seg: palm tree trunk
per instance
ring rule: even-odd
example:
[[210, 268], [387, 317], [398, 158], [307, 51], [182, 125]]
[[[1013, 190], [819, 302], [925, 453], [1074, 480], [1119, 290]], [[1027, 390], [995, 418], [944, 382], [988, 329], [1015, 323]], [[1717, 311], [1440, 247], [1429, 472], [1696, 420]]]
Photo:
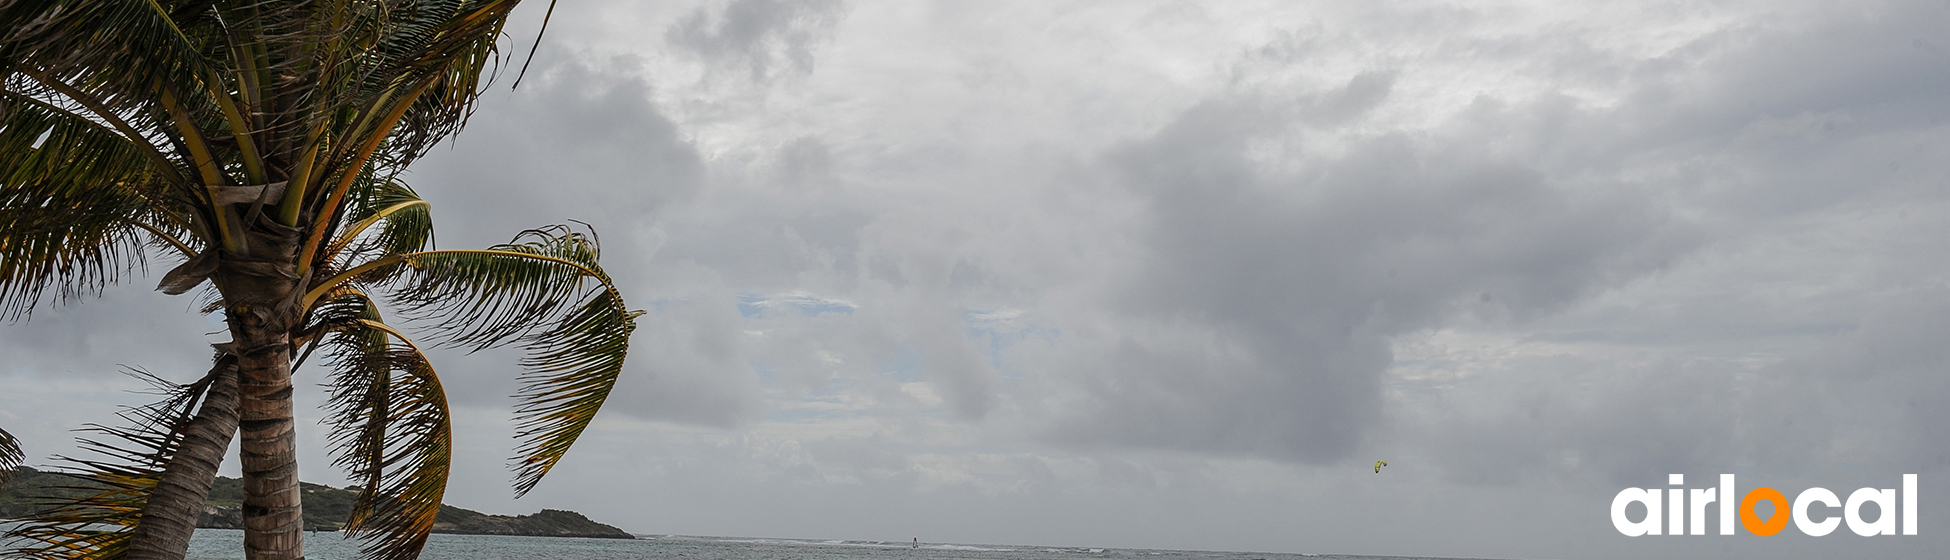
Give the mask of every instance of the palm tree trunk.
[[232, 313], [231, 319], [239, 356], [241, 427], [240, 453], [244, 496], [242, 507], [246, 555], [249, 560], [290, 560], [302, 558], [302, 519], [295, 448], [289, 338], [284, 328], [268, 328], [249, 314]]
[[238, 428], [238, 371], [233, 357], [223, 356], [213, 368], [211, 382], [195, 417], [182, 428], [183, 439], [142, 511], [141, 522], [134, 528], [127, 556], [130, 560], [176, 560], [184, 557], [198, 517], [207, 498], [218, 468]]
[[291, 329], [299, 319], [298, 303], [304, 281], [293, 274], [298, 233], [261, 215], [248, 234], [246, 255], [226, 254], [214, 279], [223, 295], [239, 371], [240, 417], [240, 460], [242, 472], [244, 543], [248, 560], [298, 560], [303, 558], [303, 524], [296, 457], [291, 374]]

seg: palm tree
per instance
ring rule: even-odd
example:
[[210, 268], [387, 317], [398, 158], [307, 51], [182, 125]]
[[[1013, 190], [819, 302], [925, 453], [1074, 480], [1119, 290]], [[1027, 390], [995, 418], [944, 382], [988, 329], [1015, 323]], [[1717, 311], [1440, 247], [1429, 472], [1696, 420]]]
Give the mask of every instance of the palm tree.
[[181, 260], [162, 277], [159, 290], [174, 296], [206, 285], [207, 313], [222, 312], [233, 339], [219, 346], [210, 373], [187, 384], [162, 383], [165, 400], [124, 413], [130, 427], [101, 430], [113, 438], [85, 443], [113, 459], [78, 462], [102, 491], [12, 532], [33, 544], [16, 552], [40, 557], [180, 558], [225, 449], [240, 432], [246, 553], [252, 559], [301, 558], [302, 530], [292, 414], [291, 370], [319, 349], [332, 369], [327, 388], [335, 461], [366, 489], [347, 528], [365, 539], [369, 557], [416, 557], [439, 508], [450, 462], [448, 411], [441, 382], [418, 344], [381, 312], [421, 325], [446, 343], [472, 350], [513, 343], [524, 347], [514, 484], [518, 494], [531, 490], [586, 428], [618, 378], [635, 318], [600, 265], [595, 237], [563, 225], [522, 232], [509, 243], [478, 250], [433, 250], [430, 205], [396, 177], [432, 145], [460, 128], [500, 57], [496, 42], [515, 0], [0, 0], [0, 317], [24, 318], [40, 303], [94, 294], [158, 254]]

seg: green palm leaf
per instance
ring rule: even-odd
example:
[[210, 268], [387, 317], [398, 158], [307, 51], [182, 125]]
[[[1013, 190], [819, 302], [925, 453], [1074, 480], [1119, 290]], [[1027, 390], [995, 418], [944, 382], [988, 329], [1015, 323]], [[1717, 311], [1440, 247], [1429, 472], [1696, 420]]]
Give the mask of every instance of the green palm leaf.
[[101, 191], [74, 196], [30, 197], [18, 192], [0, 191], [0, 317], [17, 317], [29, 313], [50, 288], [57, 288], [61, 300], [97, 292], [143, 261], [143, 245], [149, 238], [139, 222], [147, 213], [146, 202], [117, 191]]
[[516, 493], [525, 494], [551, 469], [592, 421], [620, 375], [637, 312], [628, 310], [614, 283], [598, 264], [599, 249], [593, 238], [561, 226], [522, 233], [511, 243], [474, 251], [431, 251], [392, 256], [363, 265], [325, 282], [313, 293], [354, 278], [384, 278], [394, 274], [392, 299], [409, 319], [425, 324], [452, 345], [482, 349], [513, 342], [526, 348], [516, 414], [519, 444], [514, 464]]
[[192, 419], [194, 409], [220, 373], [217, 369], [196, 384], [177, 385], [142, 372], [134, 372], [157, 388], [164, 398], [156, 403], [124, 410], [120, 415], [127, 425], [119, 427], [93, 425], [87, 430], [102, 435], [107, 439], [81, 438], [81, 447], [105, 458], [87, 460], [62, 457], [62, 461], [75, 465], [74, 484], [65, 489], [85, 491], [79, 498], [46, 500], [51, 508], [35, 514], [4, 534], [7, 539], [16, 539], [15, 548], [6, 552], [9, 556], [54, 559], [104, 559], [121, 557], [128, 546], [132, 531], [169, 461], [182, 442], [181, 429]]
[[0, 157], [0, 183], [15, 189], [26, 189], [45, 195], [65, 193], [111, 185], [137, 185], [153, 189], [158, 179], [150, 171], [153, 160], [122, 134], [79, 113], [46, 100], [15, 91], [0, 91]]
[[[396, 181], [370, 181], [353, 191], [349, 219], [353, 221], [327, 251], [326, 258], [343, 262], [357, 262], [420, 251], [432, 245], [434, 225], [430, 205], [406, 184]], [[378, 231], [365, 235], [373, 226], [379, 227]]]
[[518, 424], [517, 438], [523, 440], [515, 464], [518, 494], [529, 491], [568, 450], [595, 416], [616, 383], [622, 369], [635, 319], [642, 312], [626, 311], [619, 294], [605, 277], [603, 290], [594, 292], [579, 306], [548, 329], [529, 337], [528, 355], [520, 362], [526, 370], [518, 397], [522, 400], [515, 413]]
[[[153, 207], [149, 201], [122, 189], [105, 189], [88, 192], [39, 197], [23, 190], [0, 191], [0, 318], [27, 315], [52, 287], [62, 300], [98, 292], [144, 262], [146, 243], [169, 243], [184, 251], [188, 249], [167, 232], [180, 230], [169, 225], [163, 210]], [[147, 224], [152, 221], [165, 223], [162, 227]]]
[[[510, 244], [479, 251], [428, 251], [434, 231], [427, 203], [396, 178], [413, 161], [464, 124], [500, 58], [496, 42], [517, 0], [0, 0], [0, 315], [24, 315], [50, 291], [66, 297], [99, 289], [144, 262], [145, 243], [192, 259], [164, 276], [164, 292], [178, 293], [210, 279], [239, 339], [276, 348], [284, 340], [326, 349], [334, 369], [330, 402], [338, 463], [369, 483], [349, 529], [365, 538], [367, 556], [402, 559], [417, 554], [438, 511], [448, 471], [448, 412], [440, 380], [413, 343], [382, 321], [360, 288], [387, 287], [407, 315], [463, 346], [478, 348], [510, 343], [525, 346], [516, 485], [524, 494], [559, 460], [600, 408], [620, 372], [634, 316], [596, 260], [595, 242], [564, 228], [528, 232]], [[188, 445], [139, 429], [112, 431], [131, 450], [125, 461], [84, 465], [105, 491], [22, 534], [45, 556], [82, 557], [118, 554], [129, 540], [125, 531], [96, 532], [85, 523], [126, 524], [134, 502], [151, 497], [167, 505], [135, 534], [134, 553], [162, 553], [189, 533], [176, 519], [201, 498], [189, 482], [222, 455], [211, 418], [238, 420], [204, 406]], [[290, 542], [296, 509], [275, 481], [257, 478], [246, 498], [264, 522], [246, 534], [260, 543]], [[255, 437], [248, 424], [243, 442], [246, 459], [291, 469], [288, 433]], [[176, 454], [158, 491], [157, 464], [135, 460]], [[256, 554], [300, 556], [301, 549], [258, 548]], [[254, 372], [286, 375], [280, 364], [251, 364]], [[138, 426], [166, 425], [157, 415]]]
[[426, 20], [417, 25], [403, 25], [376, 49], [390, 67], [396, 69], [411, 82], [430, 80], [433, 86], [414, 103], [402, 120], [404, 133], [393, 140], [392, 147], [410, 160], [425, 152], [433, 143], [457, 130], [471, 113], [482, 85], [481, 76], [490, 65], [499, 62], [496, 39], [500, 36], [508, 14], [520, 0], [477, 0], [470, 2], [453, 2], [451, 13], [429, 8]]
[[58, 285], [62, 299], [96, 291], [142, 261], [142, 242], [169, 237], [164, 230], [181, 230], [175, 226], [145, 229], [145, 220], [166, 224], [163, 185], [151, 172], [149, 160], [123, 137], [90, 120], [43, 101], [7, 91], [0, 98], [0, 198], [0, 316], [17, 317], [30, 312], [47, 289]]
[[24, 463], [24, 455], [16, 438], [4, 430], [0, 428], [0, 489], [4, 489], [14, 470]]
[[[197, 82], [213, 68], [206, 56], [213, 45], [193, 37], [214, 24], [208, 2], [136, 0], [16, 0], [0, 3], [0, 20], [16, 24], [0, 43], [0, 62], [10, 75], [17, 71], [31, 71], [52, 80], [96, 92], [94, 102], [121, 115], [141, 115], [153, 105], [154, 97], [146, 94], [160, 84], [180, 92], [201, 91]], [[88, 21], [88, 25], [72, 25], [68, 23]]]
[[316, 314], [325, 333], [322, 340], [335, 370], [330, 379], [329, 419], [336, 463], [364, 487], [344, 530], [366, 540], [363, 550], [367, 558], [391, 560], [415, 558], [424, 545], [440, 509], [450, 468], [452, 442], [448, 406], [440, 380], [420, 350], [401, 334], [382, 323], [376, 308], [362, 293], [344, 288]]

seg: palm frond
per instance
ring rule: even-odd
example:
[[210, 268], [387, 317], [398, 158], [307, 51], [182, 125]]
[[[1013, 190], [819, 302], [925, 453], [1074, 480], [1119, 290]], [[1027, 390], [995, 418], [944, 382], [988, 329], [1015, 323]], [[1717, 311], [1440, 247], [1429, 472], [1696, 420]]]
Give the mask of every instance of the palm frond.
[[497, 42], [509, 14], [520, 0], [480, 0], [463, 4], [456, 2], [451, 13], [430, 10], [413, 23], [403, 25], [376, 48], [405, 81], [432, 80], [433, 86], [413, 104], [402, 120], [404, 133], [390, 143], [391, 150], [407, 161], [415, 159], [437, 142], [460, 128], [471, 113], [480, 91], [482, 74], [500, 61]]
[[518, 446], [513, 465], [517, 494], [525, 494], [557, 463], [593, 419], [619, 377], [638, 312], [628, 310], [616, 286], [598, 264], [600, 250], [592, 238], [562, 226], [524, 232], [511, 243], [476, 251], [429, 251], [396, 257], [402, 265], [392, 297], [410, 319], [427, 324], [451, 345], [483, 349], [515, 341], [526, 349], [516, 414]]
[[[202, 91], [198, 81], [214, 69], [207, 56], [210, 45], [194, 36], [212, 20], [204, 2], [160, 2], [149, 0], [46, 0], [0, 2], [0, 20], [8, 29], [0, 43], [0, 66], [8, 75], [27, 69], [89, 92], [94, 103], [118, 115], [139, 116], [151, 109], [157, 85], [183, 92]], [[163, 4], [174, 4], [179, 9], [172, 14]]]
[[551, 328], [528, 337], [528, 354], [519, 362], [525, 369], [516, 410], [517, 438], [523, 440], [515, 458], [517, 495], [526, 493], [563, 457], [593, 419], [620, 377], [637, 311], [626, 311], [620, 295], [605, 277], [605, 290], [595, 292], [569, 315], [558, 320]]
[[127, 408], [119, 414], [126, 425], [118, 427], [91, 425], [87, 430], [107, 437], [103, 439], [81, 438], [81, 448], [105, 457], [101, 459], [60, 458], [77, 469], [68, 473], [76, 483], [64, 489], [84, 492], [80, 498], [45, 500], [51, 508], [32, 515], [3, 535], [17, 544], [5, 554], [13, 557], [56, 559], [98, 559], [119, 558], [128, 547], [134, 526], [167, 465], [181, 444], [181, 428], [190, 421], [196, 404], [209, 388], [216, 372], [195, 384], [177, 385], [137, 370], [135, 374], [152, 384], [165, 398], [147, 406]]
[[4, 489], [15, 469], [22, 465], [24, 461], [24, 455], [16, 438], [4, 430], [0, 428], [0, 489]]
[[179, 244], [189, 220], [175, 216], [164, 184], [152, 172], [148, 159], [124, 138], [94, 122], [47, 103], [9, 92], [0, 95], [0, 194], [0, 317], [16, 318], [31, 312], [48, 289], [58, 287], [61, 300], [95, 292], [143, 262], [142, 244], [149, 241]]
[[401, 334], [382, 323], [376, 308], [362, 293], [347, 288], [320, 307], [315, 316], [324, 332], [322, 340], [335, 370], [330, 379], [329, 419], [335, 464], [347, 470], [350, 478], [362, 482], [363, 489], [343, 530], [366, 541], [362, 548], [366, 558], [387, 560], [415, 558], [424, 545], [440, 509], [450, 469], [451, 445], [450, 415], [442, 383], [420, 350]]
[[0, 318], [16, 318], [28, 314], [51, 288], [56, 289], [60, 300], [98, 293], [101, 288], [120, 280], [122, 275], [144, 263], [143, 245], [151, 233], [137, 225], [148, 213], [144, 201], [121, 192], [106, 190], [61, 197], [32, 197], [18, 191], [0, 191]]
[[[334, 261], [343, 254], [343, 262], [364, 261], [424, 250], [432, 244], [434, 226], [430, 205], [406, 184], [395, 180], [370, 183], [363, 188], [354, 188], [349, 218], [352, 222], [328, 250], [326, 258]], [[375, 224], [381, 228], [368, 238], [365, 234]]]
[[150, 184], [158, 180], [150, 171], [155, 161], [123, 135], [98, 122], [49, 101], [11, 91], [0, 91], [0, 182], [9, 189], [34, 189], [42, 192], [82, 190], [120, 184]]
[[480, 94], [482, 72], [497, 59], [496, 42], [509, 14], [519, 0], [474, 0], [406, 3], [369, 11], [370, 23], [351, 27], [357, 30], [338, 45], [342, 48], [360, 48], [351, 68], [339, 68], [320, 81], [355, 102], [341, 105], [339, 114], [351, 117], [331, 123], [336, 143], [319, 165], [318, 176], [327, 180], [299, 189], [315, 222], [300, 254], [308, 258], [301, 266], [316, 265], [324, 236], [336, 231], [346, 218], [342, 209], [356, 175], [377, 169], [396, 170], [404, 168], [464, 124]]

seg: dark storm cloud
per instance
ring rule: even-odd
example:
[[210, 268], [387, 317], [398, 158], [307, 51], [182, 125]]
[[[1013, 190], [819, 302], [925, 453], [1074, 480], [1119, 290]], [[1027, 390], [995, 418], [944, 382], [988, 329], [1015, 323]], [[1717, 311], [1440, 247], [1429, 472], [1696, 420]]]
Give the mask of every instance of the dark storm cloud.
[[[435, 205], [436, 217], [451, 215], [457, 218], [440, 221], [443, 245], [451, 239], [474, 244], [504, 241], [522, 229], [577, 219], [596, 225], [601, 232], [623, 233], [650, 220], [657, 210], [695, 195], [703, 181], [704, 165], [696, 150], [650, 99], [650, 83], [633, 76], [633, 60], [620, 58], [591, 62], [563, 52], [560, 46], [544, 46], [546, 67], [540, 61], [517, 91], [491, 90], [451, 150], [438, 149], [407, 176]], [[603, 240], [629, 242], [637, 236], [618, 235]]]
[[716, 65], [732, 69], [747, 68], [752, 81], [763, 81], [779, 72], [802, 74], [812, 71], [814, 60], [812, 45], [829, 37], [845, 6], [840, 0], [732, 0], [714, 17], [707, 6], [701, 6], [689, 16], [674, 24], [666, 32], [666, 40], [672, 45], [691, 52]]
[[[1682, 200], [1687, 213], [1704, 217], [1706, 237], [1682, 279], [1700, 292], [1682, 299], [1615, 302], [1593, 315], [1539, 321], [1528, 339], [1544, 343], [1617, 349], [1609, 354], [1524, 357], [1404, 401], [1400, 419], [1416, 424], [1404, 435], [1460, 482], [1507, 484], [1534, 477], [1586, 476], [1612, 484], [1644, 485], [1670, 472], [1736, 472], [1813, 477], [1941, 470], [1950, 445], [1932, 434], [1946, 418], [1927, 404], [1950, 398], [1942, 340], [1947, 330], [1941, 254], [1945, 199], [1945, 92], [1950, 90], [1949, 59], [1918, 42], [1939, 34], [1950, 5], [1910, 2], [1831, 12], [1816, 20], [1790, 20], [1720, 33], [1636, 70], [1632, 95], [1614, 109], [1565, 111], [1560, 157], [1589, 160], [1608, 153], [1630, 173], [1664, 183], [1666, 200]], [[1494, 114], [1513, 118], [1522, 111], [1500, 107]]]
[[1121, 296], [1125, 312], [1167, 325], [1192, 341], [1133, 337], [1122, 343], [1093, 386], [1103, 399], [1095, 411], [1062, 427], [1061, 439], [1202, 450], [1324, 462], [1342, 459], [1374, 427], [1382, 412], [1379, 376], [1391, 364], [1389, 338], [1462, 313], [1525, 317], [1547, 313], [1588, 293], [1657, 269], [1687, 247], [1687, 229], [1642, 200], [1568, 189], [1521, 162], [1483, 156], [1467, 146], [1429, 145], [1397, 133], [1355, 140], [1343, 157], [1313, 160], [1298, 174], [1274, 172], [1249, 157], [1252, 142], [1287, 128], [1295, 115], [1330, 114], [1340, 123], [1387, 95], [1387, 75], [1365, 74], [1314, 107], [1282, 108], [1251, 100], [1215, 100], [1189, 110], [1155, 136], [1119, 150], [1112, 159], [1129, 188], [1151, 200], [1151, 222], [1143, 237], [1150, 251]]

